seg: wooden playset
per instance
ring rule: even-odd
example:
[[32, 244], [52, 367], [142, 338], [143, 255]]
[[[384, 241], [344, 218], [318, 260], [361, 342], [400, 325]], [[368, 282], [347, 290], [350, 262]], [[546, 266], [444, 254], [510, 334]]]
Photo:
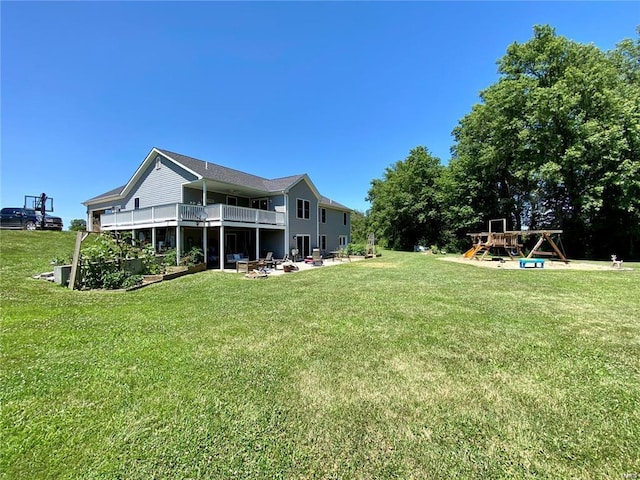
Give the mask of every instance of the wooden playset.
[[[464, 258], [471, 259], [484, 260], [492, 249], [504, 250], [511, 260], [518, 258], [525, 258], [522, 249], [521, 236], [528, 235], [538, 235], [539, 237], [535, 245], [526, 257], [526, 259], [531, 259], [535, 257], [548, 256], [555, 256], [567, 264], [569, 261], [551, 236], [562, 234], [563, 230], [530, 230], [506, 231], [506, 219], [495, 219], [488, 222], [489, 232], [468, 233], [472, 240], [473, 246], [463, 254]], [[523, 265], [531, 265], [542, 268], [545, 262], [524, 262]], [[539, 249], [546, 241], [551, 247], [553, 251], [545, 251]]]

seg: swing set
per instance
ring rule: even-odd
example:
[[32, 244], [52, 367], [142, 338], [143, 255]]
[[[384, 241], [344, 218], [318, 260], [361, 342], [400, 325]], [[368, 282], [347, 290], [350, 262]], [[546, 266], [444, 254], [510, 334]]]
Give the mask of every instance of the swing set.
[[[516, 258], [525, 258], [522, 249], [523, 245], [521, 241], [521, 236], [538, 235], [539, 237], [535, 245], [526, 257], [528, 259], [536, 257], [557, 257], [568, 265], [569, 262], [564, 251], [560, 237], [563, 232], [562, 230], [528, 230], [506, 231], [506, 218], [489, 220], [488, 225], [488, 232], [468, 233], [472, 240], [473, 246], [463, 254], [463, 258], [472, 259], [483, 260], [491, 249], [503, 249], [512, 261]], [[552, 251], [539, 250], [545, 242], [551, 247]], [[558, 242], [557, 244], [551, 236], [558, 235]]]

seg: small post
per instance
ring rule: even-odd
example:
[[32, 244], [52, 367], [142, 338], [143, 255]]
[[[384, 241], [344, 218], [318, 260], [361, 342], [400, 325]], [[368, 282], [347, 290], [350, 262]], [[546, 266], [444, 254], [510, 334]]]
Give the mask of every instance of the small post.
[[75, 246], [74, 251], [72, 264], [72, 268], [69, 283], [69, 288], [73, 290], [76, 286], [78, 275], [77, 276], [80, 256], [80, 249], [82, 242], [88, 237], [88, 232], [84, 231], [78, 231], [77, 233]]

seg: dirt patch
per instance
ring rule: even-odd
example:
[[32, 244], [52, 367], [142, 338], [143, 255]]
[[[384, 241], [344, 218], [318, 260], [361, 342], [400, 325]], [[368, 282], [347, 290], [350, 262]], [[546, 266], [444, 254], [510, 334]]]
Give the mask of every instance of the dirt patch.
[[395, 268], [397, 265], [387, 262], [381, 262], [371, 263], [365, 262], [360, 266], [365, 266], [369, 268]]
[[[576, 261], [571, 261], [567, 264], [561, 261], [553, 261], [545, 260], [544, 270], [551, 270], [555, 271], [566, 270], [580, 270], [587, 271], [591, 270], [606, 271], [611, 271], [632, 270], [628, 268], [615, 268], [610, 265], [601, 265]], [[518, 260], [511, 260], [507, 259], [503, 262], [488, 260], [467, 259], [455, 256], [440, 257], [440, 260], [470, 265], [477, 267], [514, 270], [520, 269]], [[532, 270], [534, 268], [527, 268]], [[543, 270], [538, 268], [537, 270]]]

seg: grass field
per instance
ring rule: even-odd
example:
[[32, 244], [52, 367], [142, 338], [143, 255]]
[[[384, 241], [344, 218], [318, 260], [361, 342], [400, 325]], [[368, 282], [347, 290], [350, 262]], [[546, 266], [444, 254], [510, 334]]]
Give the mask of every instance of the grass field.
[[51, 257], [72, 251], [75, 236], [68, 232], [1, 232], [0, 236], [1, 354], [1, 404], [0, 475], [4, 478], [356, 478], [550, 478], [611, 479], [640, 478], [640, 264], [631, 271], [511, 271], [474, 268], [419, 254], [385, 252], [381, 258], [254, 281], [244, 280], [240, 275], [208, 271], [130, 292], [76, 292], [29, 277], [48, 269]]

